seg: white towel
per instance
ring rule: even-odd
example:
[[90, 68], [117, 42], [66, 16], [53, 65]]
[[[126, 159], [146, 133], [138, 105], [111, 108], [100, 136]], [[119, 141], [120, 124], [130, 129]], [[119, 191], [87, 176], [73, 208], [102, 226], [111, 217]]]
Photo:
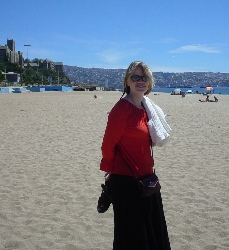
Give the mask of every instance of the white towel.
[[168, 132], [172, 131], [171, 130], [170, 126], [168, 124], [165, 119], [165, 115], [162, 109], [157, 105], [149, 98], [145, 96], [144, 96], [142, 101], [145, 109], [147, 113], [149, 121], [148, 122], [148, 126], [150, 135], [152, 140], [153, 146], [157, 146], [161, 147], [165, 145], [168, 141], [170, 136]]

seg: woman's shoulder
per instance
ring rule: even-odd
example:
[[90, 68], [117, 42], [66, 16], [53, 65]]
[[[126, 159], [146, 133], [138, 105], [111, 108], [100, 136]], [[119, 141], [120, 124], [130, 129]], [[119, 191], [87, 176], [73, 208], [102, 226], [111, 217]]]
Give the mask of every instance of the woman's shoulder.
[[120, 120], [124, 119], [125, 120], [129, 115], [131, 111], [131, 107], [130, 103], [126, 100], [124, 99], [120, 99], [113, 107], [109, 113], [109, 118], [112, 119], [116, 119]]
[[123, 98], [119, 100], [114, 106], [112, 110], [118, 110], [116, 111], [121, 110], [123, 112], [127, 111], [127, 112], [129, 111], [131, 107], [131, 103], [125, 99]]

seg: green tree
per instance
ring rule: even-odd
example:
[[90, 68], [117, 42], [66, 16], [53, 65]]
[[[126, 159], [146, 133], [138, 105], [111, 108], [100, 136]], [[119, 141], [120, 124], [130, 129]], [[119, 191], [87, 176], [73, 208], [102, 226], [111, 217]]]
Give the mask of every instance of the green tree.
[[37, 63], [39, 66], [39, 64], [41, 60], [37, 58], [36, 58], [32, 60], [33, 63]]

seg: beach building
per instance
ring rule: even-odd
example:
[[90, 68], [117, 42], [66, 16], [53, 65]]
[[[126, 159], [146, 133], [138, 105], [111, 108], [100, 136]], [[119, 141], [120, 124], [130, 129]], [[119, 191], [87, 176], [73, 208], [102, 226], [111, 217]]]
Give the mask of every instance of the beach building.
[[10, 83], [14, 84], [18, 84], [20, 81], [20, 74], [12, 72], [9, 72], [5, 74], [6, 78], [6, 80]]
[[24, 63], [24, 68], [27, 68], [28, 65], [28, 68], [33, 68], [34, 70], [38, 70], [39, 66], [39, 64], [35, 63], [27, 62], [29, 63]]
[[54, 62], [46, 58], [45, 60], [41, 60], [40, 67], [41, 68], [50, 69], [54, 69], [55, 67], [55, 66]]

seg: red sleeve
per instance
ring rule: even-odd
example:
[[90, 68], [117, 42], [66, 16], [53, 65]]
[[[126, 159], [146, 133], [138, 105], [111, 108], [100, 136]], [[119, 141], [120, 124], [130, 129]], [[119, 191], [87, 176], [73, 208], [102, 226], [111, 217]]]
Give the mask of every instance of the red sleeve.
[[111, 172], [113, 167], [115, 152], [115, 148], [117, 144], [122, 136], [126, 128], [126, 124], [128, 116], [128, 106], [126, 101], [120, 100], [113, 108], [110, 113], [108, 117], [108, 120], [105, 132], [103, 139], [101, 150], [102, 150], [102, 158], [100, 166], [100, 169], [107, 172]]

